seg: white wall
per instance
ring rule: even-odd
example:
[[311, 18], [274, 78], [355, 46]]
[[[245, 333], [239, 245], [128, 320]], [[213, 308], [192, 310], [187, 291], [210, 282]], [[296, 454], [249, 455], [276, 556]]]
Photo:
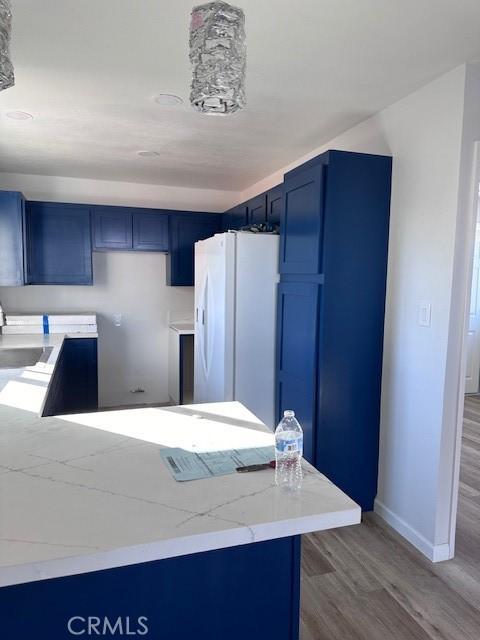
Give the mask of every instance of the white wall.
[[30, 200], [130, 206], [198, 211], [223, 212], [238, 200], [238, 192], [207, 189], [198, 189], [110, 181], [36, 175], [0, 173], [0, 189], [20, 191]]
[[[264, 179], [241, 194], [241, 201], [280, 182], [285, 171], [328, 149], [390, 154], [393, 158], [393, 174], [383, 371], [379, 483], [376, 509], [405, 536], [432, 559], [445, 559], [451, 553], [449, 508], [452, 488], [452, 472], [445, 466], [449, 455], [447, 432], [455, 432], [455, 419], [445, 414], [445, 399], [456, 399], [459, 384], [447, 389], [447, 354], [452, 318], [452, 288], [458, 204], [466, 67], [460, 67], [445, 75], [326, 144]], [[432, 304], [432, 321], [430, 329], [418, 325], [418, 309], [423, 300]], [[453, 354], [458, 358], [458, 347]]]
[[[165, 283], [166, 255], [158, 253], [96, 252], [92, 255], [94, 259], [94, 286], [47, 286], [7, 287], [0, 288], [0, 300], [7, 311], [94, 311], [98, 314], [99, 336], [99, 401], [102, 406], [157, 402], [168, 402], [168, 325], [170, 316], [175, 319], [193, 316], [193, 287], [167, 287]], [[113, 316], [116, 312], [123, 315], [122, 327], [114, 327]], [[131, 390], [141, 386], [146, 392], [142, 394], [132, 394]]]

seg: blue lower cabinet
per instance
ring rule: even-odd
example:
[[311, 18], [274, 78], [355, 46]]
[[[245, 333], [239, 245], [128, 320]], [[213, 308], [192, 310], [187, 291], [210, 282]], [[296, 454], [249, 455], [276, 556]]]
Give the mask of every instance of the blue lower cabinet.
[[98, 407], [97, 338], [69, 338], [64, 341], [61, 353], [58, 360], [43, 411], [43, 416], [50, 416], [73, 413], [96, 411]]
[[148, 251], [167, 252], [169, 249], [169, 216], [167, 213], [153, 212], [134, 212], [133, 217], [133, 249], [139, 251]]
[[25, 201], [21, 193], [10, 191], [0, 191], [0, 286], [20, 286], [25, 284]]
[[170, 219], [170, 251], [167, 262], [167, 284], [171, 286], [194, 286], [194, 246], [197, 241], [206, 239], [221, 231], [222, 225], [222, 216], [218, 214], [208, 214], [198, 213], [178, 214], [172, 213]]
[[318, 319], [320, 296], [320, 285], [316, 283], [282, 282], [278, 285], [277, 345], [277, 423], [285, 410], [294, 410], [304, 432], [304, 457], [311, 463], [315, 463], [315, 445], [316, 389]]
[[133, 215], [131, 211], [120, 208], [112, 207], [95, 207], [93, 213], [93, 237], [94, 249], [99, 250], [131, 250], [133, 246]]
[[92, 265], [92, 255], [90, 217], [90, 210], [87, 206], [50, 203], [28, 202], [26, 208], [27, 273], [28, 284], [64, 284], [89, 285], [93, 284]]
[[2, 637], [9, 640], [30, 640], [37, 638], [52, 640], [69, 640], [73, 637], [113, 637], [112, 627], [116, 628], [115, 636], [136, 636], [162, 640], [299, 640], [300, 568], [301, 537], [295, 536], [95, 572], [0, 588], [0, 617], [2, 621]]

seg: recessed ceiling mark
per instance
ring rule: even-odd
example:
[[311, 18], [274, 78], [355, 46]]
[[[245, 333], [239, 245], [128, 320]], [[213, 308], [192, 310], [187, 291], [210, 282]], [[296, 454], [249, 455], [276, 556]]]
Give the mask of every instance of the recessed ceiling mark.
[[10, 111], [12, 112], [8, 112], [4, 115], [9, 118], [15, 120], [24, 120], [22, 121], [33, 119], [33, 115], [27, 112], [21, 111]]
[[160, 153], [156, 151], [152, 150], [141, 150], [137, 152], [137, 156], [144, 158], [159, 157]]
[[165, 93], [161, 93], [153, 97], [153, 99], [158, 105], [163, 106], [175, 106], [179, 105], [183, 103], [183, 99], [179, 96], [172, 94]]

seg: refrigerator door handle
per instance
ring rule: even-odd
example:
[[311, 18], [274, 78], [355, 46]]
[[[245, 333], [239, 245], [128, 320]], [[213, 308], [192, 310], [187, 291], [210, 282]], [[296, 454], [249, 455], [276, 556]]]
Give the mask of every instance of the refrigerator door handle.
[[202, 309], [202, 325], [205, 325], [205, 311], [206, 310]]

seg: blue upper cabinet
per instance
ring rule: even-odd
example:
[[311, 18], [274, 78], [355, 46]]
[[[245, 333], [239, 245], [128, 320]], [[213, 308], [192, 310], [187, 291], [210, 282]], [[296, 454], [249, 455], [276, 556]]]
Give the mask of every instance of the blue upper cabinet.
[[273, 224], [280, 225], [281, 213], [283, 205], [283, 185], [281, 184], [273, 188], [268, 191], [266, 195], [267, 199], [266, 209], [267, 221], [268, 223]]
[[280, 272], [292, 274], [316, 274], [321, 273], [322, 258], [323, 202], [325, 167], [324, 163], [320, 160], [312, 166], [301, 167], [286, 174], [284, 185], [284, 203], [281, 222], [282, 231], [280, 243]]
[[247, 202], [248, 212], [248, 224], [261, 224], [267, 222], [267, 204], [266, 193], [264, 193], [251, 199]]
[[134, 212], [133, 217], [133, 250], [165, 252], [169, 250], [169, 217], [167, 213], [153, 212]]
[[93, 284], [92, 271], [92, 257], [90, 215], [90, 208], [80, 205], [52, 203], [28, 202], [26, 209], [27, 261], [28, 284], [64, 284], [89, 285]]
[[120, 207], [95, 207], [93, 214], [93, 245], [95, 250], [106, 251], [116, 250], [125, 251], [150, 251], [165, 252], [169, 250], [169, 216], [167, 212], [151, 210], [131, 209]]
[[233, 230], [237, 230], [246, 225], [248, 221], [248, 208], [246, 203], [242, 203], [225, 212], [222, 216], [222, 228], [224, 231]]
[[181, 214], [172, 212], [170, 223], [170, 251], [167, 263], [167, 284], [171, 286], [194, 286], [194, 248], [195, 242], [208, 238], [221, 231], [222, 225], [222, 216], [218, 214], [189, 213]]
[[95, 207], [93, 215], [93, 235], [94, 249], [101, 250], [131, 250], [133, 246], [133, 216], [131, 211], [120, 208], [112, 207]]
[[0, 197], [0, 286], [20, 286], [25, 284], [25, 266], [24, 245], [25, 223], [25, 202], [21, 193], [8, 191], [1, 191]]

